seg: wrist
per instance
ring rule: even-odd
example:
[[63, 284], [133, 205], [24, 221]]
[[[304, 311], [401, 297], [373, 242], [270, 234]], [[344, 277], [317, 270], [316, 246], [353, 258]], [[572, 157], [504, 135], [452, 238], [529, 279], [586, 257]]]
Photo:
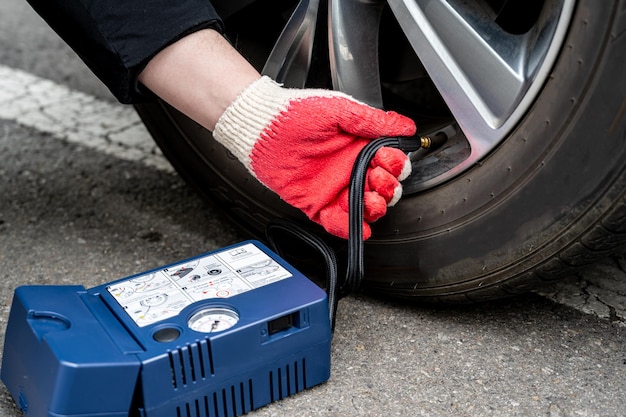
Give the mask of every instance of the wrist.
[[181, 112], [209, 130], [213, 130], [216, 122], [225, 109], [250, 84], [261, 76], [228, 42], [220, 33], [212, 29], [205, 29], [190, 34], [168, 46], [151, 59], [138, 77], [139, 81], [159, 97]]

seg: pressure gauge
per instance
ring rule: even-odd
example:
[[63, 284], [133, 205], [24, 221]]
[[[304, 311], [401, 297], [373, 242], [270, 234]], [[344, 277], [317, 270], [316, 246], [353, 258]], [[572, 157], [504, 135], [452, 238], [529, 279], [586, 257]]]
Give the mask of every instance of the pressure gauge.
[[195, 331], [205, 333], [213, 333], [226, 330], [234, 326], [239, 321], [239, 317], [238, 313], [231, 309], [223, 307], [207, 307], [195, 313], [188, 321], [188, 327]]

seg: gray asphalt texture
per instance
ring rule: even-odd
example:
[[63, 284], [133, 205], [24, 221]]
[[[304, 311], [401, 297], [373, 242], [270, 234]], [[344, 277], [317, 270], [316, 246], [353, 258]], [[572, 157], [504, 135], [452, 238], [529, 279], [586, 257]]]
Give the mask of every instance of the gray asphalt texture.
[[[411, 305], [394, 300], [368, 296], [353, 296], [341, 301], [333, 346], [331, 379], [324, 384], [248, 414], [254, 416], [618, 416], [626, 415], [626, 329], [613, 318], [602, 318], [569, 308], [534, 293], [513, 299], [465, 307]], [[179, 177], [49, 137], [8, 120], [0, 120], [0, 264], [4, 278], [0, 284], [0, 339], [2, 343], [13, 290], [21, 284], [80, 284], [88, 288], [249, 238], [211, 204], [201, 200]], [[110, 96], [22, 1], [4, 0], [0, 5], [0, 64], [21, 68], [108, 100]], [[589, 274], [624, 274], [622, 254], [603, 262]], [[0, 415], [10, 417], [21, 415], [3, 386], [0, 390]], [[584, 277], [573, 277], [573, 286]]]

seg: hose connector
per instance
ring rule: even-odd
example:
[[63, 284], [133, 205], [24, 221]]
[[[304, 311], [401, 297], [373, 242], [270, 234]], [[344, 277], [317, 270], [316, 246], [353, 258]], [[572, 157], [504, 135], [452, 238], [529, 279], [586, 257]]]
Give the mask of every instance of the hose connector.
[[437, 149], [443, 145], [448, 139], [446, 133], [440, 132], [433, 136], [405, 137], [398, 137], [398, 148], [406, 152], [413, 152], [422, 149], [430, 151]]

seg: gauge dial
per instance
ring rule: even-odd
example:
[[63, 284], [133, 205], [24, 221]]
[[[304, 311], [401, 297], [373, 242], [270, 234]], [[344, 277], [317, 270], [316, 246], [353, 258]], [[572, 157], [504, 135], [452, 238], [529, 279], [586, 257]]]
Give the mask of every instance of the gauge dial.
[[232, 309], [221, 307], [209, 307], [201, 310], [194, 314], [188, 321], [188, 327], [193, 330], [204, 333], [213, 333], [226, 330], [234, 326], [239, 320], [239, 315]]

